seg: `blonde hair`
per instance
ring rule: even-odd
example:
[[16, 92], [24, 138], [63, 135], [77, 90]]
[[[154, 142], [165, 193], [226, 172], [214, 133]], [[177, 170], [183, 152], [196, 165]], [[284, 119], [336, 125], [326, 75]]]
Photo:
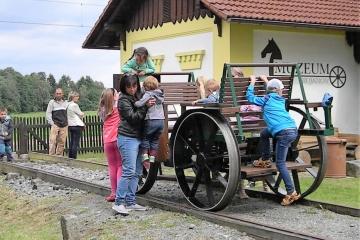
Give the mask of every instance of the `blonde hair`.
[[197, 76], [196, 83], [199, 87], [200, 84], [206, 85], [204, 84], [208, 81], [207, 77], [203, 76], [199, 76], [198, 78]]
[[239, 67], [232, 67], [231, 70], [232, 77], [244, 77], [244, 74], [241, 68]]
[[98, 110], [99, 113], [103, 111], [104, 111], [104, 117], [110, 116], [113, 110], [114, 101], [115, 89], [111, 88], [108, 88], [104, 90], [103, 91], [100, 98]]
[[214, 79], [210, 79], [206, 82], [205, 87], [206, 91], [212, 91], [210, 92], [216, 91], [220, 89], [220, 86], [218, 82]]
[[158, 80], [154, 77], [152, 76], [148, 76], [143, 83], [143, 86], [147, 91], [152, 90], [158, 89], [159, 85], [159, 84]]
[[72, 101], [74, 97], [80, 96], [78, 92], [74, 91], [70, 91], [72, 92], [69, 92], [68, 99], [70, 101]]

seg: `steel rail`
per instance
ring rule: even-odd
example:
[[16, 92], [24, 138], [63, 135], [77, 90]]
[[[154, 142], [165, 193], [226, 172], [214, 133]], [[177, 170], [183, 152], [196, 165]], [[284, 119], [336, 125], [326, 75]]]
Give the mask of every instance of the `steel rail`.
[[[326, 239], [321, 237], [304, 233], [284, 229], [257, 223], [255, 222], [232, 216], [227, 216], [226, 214], [220, 213], [207, 212], [194, 209], [185, 204], [176, 203], [148, 196], [137, 196], [137, 199], [140, 204], [147, 205], [165, 210], [183, 213], [224, 226], [231, 227], [244, 232], [259, 239], [289, 239], [293, 240], [306, 239]], [[111, 188], [100, 185], [73, 178], [28, 167], [16, 163], [0, 162], [0, 171], [4, 173], [17, 172], [26, 177], [39, 178], [47, 182], [51, 182], [56, 184], [60, 184], [86, 191], [103, 196], [106, 196], [109, 192]]]
[[[316, 207], [314, 208], [325, 209], [334, 212], [338, 214], [347, 215], [355, 217], [360, 217], [360, 209], [346, 206], [323, 202], [312, 200], [306, 199], [302, 199], [302, 200], [294, 204], [299, 204], [307, 206]], [[280, 197], [277, 195], [271, 192], [266, 192], [257, 190], [245, 189], [246, 193], [251, 197], [258, 198], [262, 198], [274, 201], [274, 200], [279, 201], [280, 201]], [[171, 175], [158, 175], [157, 180], [176, 181], [176, 177]]]
[[[63, 163], [70, 166], [75, 167], [85, 168], [92, 169], [107, 169], [107, 165], [80, 160], [65, 158], [67, 157], [52, 156], [45, 154], [32, 152], [34, 153], [29, 153], [31, 161], [39, 161], [39, 160], [51, 163]], [[360, 209], [346, 206], [323, 202], [305, 199], [302, 199], [298, 204], [309, 206], [321, 209], [325, 209], [339, 214], [352, 216], [355, 217], [360, 217]], [[254, 190], [246, 189], [246, 193], [251, 197], [260, 198], [264, 198], [269, 200], [276, 201], [280, 200], [278, 196], [273, 193]], [[158, 175], [156, 180], [177, 181], [175, 176], [169, 175]]]

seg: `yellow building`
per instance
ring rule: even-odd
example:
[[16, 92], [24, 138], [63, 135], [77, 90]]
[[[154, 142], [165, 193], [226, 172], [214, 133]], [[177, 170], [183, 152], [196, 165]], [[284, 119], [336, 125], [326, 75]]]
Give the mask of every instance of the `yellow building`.
[[[119, 50], [122, 64], [129, 58], [136, 47], [143, 46], [147, 48], [156, 64], [158, 71], [193, 71], [196, 76], [203, 75], [220, 79], [224, 62], [241, 63], [266, 62], [300, 62], [308, 99], [312, 101], [320, 101], [324, 92], [330, 92], [334, 97], [333, 122], [342, 132], [360, 134], [360, 99], [359, 95], [360, 85], [360, 8], [356, 1], [348, 0], [318, 0], [294, 1], [272, 0], [244, 0], [240, 1], [216, 0], [111, 0], [106, 7], [83, 44], [84, 48]], [[260, 69], [255, 71], [251, 69], [244, 69], [245, 74], [253, 73], [258, 74], [268, 71], [271, 76], [286, 73], [287, 69]], [[295, 82], [293, 98], [299, 93]]]

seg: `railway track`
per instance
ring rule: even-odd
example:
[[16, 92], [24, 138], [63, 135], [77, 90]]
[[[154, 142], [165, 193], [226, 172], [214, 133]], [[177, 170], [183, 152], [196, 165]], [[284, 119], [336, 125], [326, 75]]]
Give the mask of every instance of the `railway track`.
[[[55, 156], [50, 156], [46, 154], [36, 153], [30, 153], [30, 159], [33, 161], [44, 161], [50, 163], [63, 163], [73, 167], [85, 168], [93, 170], [100, 169], [108, 169], [106, 164], [95, 163], [87, 161], [79, 160], [71, 160], [70, 162], [68, 158]], [[352, 216], [355, 217], [360, 217], [360, 209], [339, 205], [311, 200], [306, 199], [302, 199], [302, 201], [297, 203], [302, 205], [309, 206], [321, 209], [325, 209], [339, 214]], [[274, 201], [278, 201], [279, 200], [278, 196], [273, 193], [254, 190], [246, 189], [246, 193], [251, 197], [258, 198], [263, 198]], [[169, 175], [158, 175], [157, 180], [177, 181], [175, 176]]]
[[[168, 201], [150, 196], [138, 196], [138, 202], [141, 204], [159, 208], [165, 210], [188, 214], [220, 225], [231, 227], [244, 232], [258, 239], [325, 239], [325, 238], [318, 236], [272, 226], [247, 220], [237, 216], [232, 216], [219, 212], [214, 213], [201, 211], [192, 208], [185, 204]], [[86, 191], [104, 196], [108, 194], [110, 190], [108, 187], [80, 180], [75, 178], [63, 176], [63, 175], [52, 173], [22, 165], [17, 163], [0, 162], [0, 170], [2, 173], [17, 172], [26, 177], [39, 178], [44, 181], [80, 189]]]

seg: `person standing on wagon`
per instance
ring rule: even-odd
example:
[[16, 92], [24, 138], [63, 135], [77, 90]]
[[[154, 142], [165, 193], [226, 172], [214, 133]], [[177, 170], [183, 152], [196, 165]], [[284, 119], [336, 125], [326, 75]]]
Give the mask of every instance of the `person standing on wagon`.
[[68, 102], [64, 100], [63, 95], [64, 97], [63, 91], [60, 87], [55, 90], [54, 98], [48, 104], [46, 112], [46, 118], [51, 127], [49, 139], [49, 155], [63, 155], [66, 138], [68, 134], [68, 129], [67, 112]]
[[252, 103], [262, 107], [264, 120], [267, 126], [268, 127], [261, 131], [260, 138], [262, 149], [262, 156], [260, 159], [253, 162], [254, 167], [266, 168], [271, 167], [270, 141], [269, 138], [273, 138], [276, 139], [276, 166], [284, 181], [287, 194], [282, 200], [281, 205], [285, 206], [289, 205], [300, 198], [300, 194], [295, 191], [294, 186], [286, 165], [286, 158], [288, 149], [293, 141], [295, 141], [298, 135], [297, 128], [295, 122], [285, 108], [285, 100], [282, 96], [282, 93], [284, 86], [280, 80], [274, 79], [268, 81], [267, 77], [263, 75], [259, 77], [266, 85], [267, 95], [260, 97], [254, 96], [254, 89], [256, 78], [253, 74], [250, 78], [250, 84], [246, 93], [247, 100]]
[[146, 75], [151, 74], [155, 72], [155, 66], [149, 55], [148, 50], [144, 47], [140, 47], [136, 49], [135, 49], [132, 56], [130, 58], [122, 67], [121, 70], [123, 73], [127, 73], [134, 74], [138, 76], [141, 84], [146, 78], [145, 74]]

